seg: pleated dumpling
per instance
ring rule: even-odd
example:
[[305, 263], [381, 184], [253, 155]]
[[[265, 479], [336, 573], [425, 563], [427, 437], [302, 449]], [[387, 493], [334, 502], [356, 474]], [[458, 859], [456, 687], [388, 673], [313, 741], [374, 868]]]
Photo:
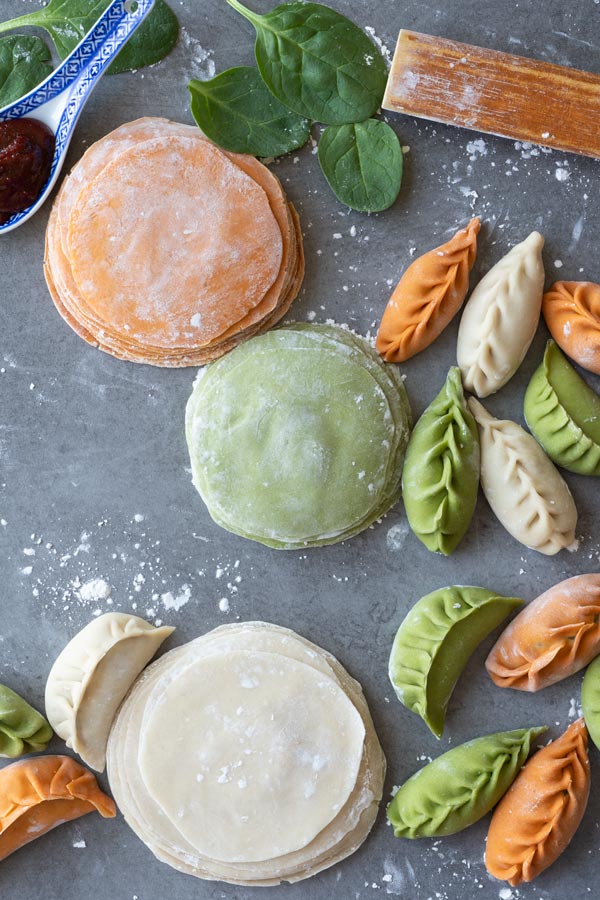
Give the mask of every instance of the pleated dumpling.
[[69, 756], [41, 756], [14, 763], [0, 770], [0, 861], [28, 843], [60, 825], [97, 810], [105, 819], [116, 816], [116, 808], [113, 800], [101, 791], [93, 774]]
[[8, 687], [0, 684], [0, 757], [16, 758], [26, 753], [44, 751], [52, 737], [52, 730], [43, 716], [34, 709], [22, 698]]
[[409, 441], [403, 472], [403, 498], [408, 520], [413, 531], [429, 550], [449, 555], [455, 550], [467, 531], [476, 505], [479, 481], [480, 455], [477, 425], [465, 401], [460, 373], [457, 367], [452, 367], [441, 391], [418, 420]]
[[600, 573], [590, 573], [569, 578], [553, 586], [525, 607], [502, 633], [487, 658], [486, 667], [491, 678], [499, 686], [534, 692], [562, 680], [583, 668], [600, 653]]
[[545, 320], [551, 335], [566, 354], [587, 370], [600, 375], [600, 285], [590, 282], [580, 282], [558, 281], [544, 294], [542, 309]]
[[389, 362], [405, 361], [431, 344], [448, 324], [462, 306], [469, 287], [469, 274], [476, 258], [478, 233], [481, 225], [479, 218], [473, 218], [466, 228], [461, 229], [447, 242], [415, 259], [406, 270], [389, 300], [382, 319], [376, 341], [376, 349]]
[[581, 690], [581, 705], [585, 721], [588, 731], [590, 737], [600, 751], [600, 656], [597, 656], [587, 668], [583, 680]]
[[139, 617], [123, 613], [108, 613], [93, 620], [68, 643], [55, 662], [50, 672], [46, 687], [46, 713], [54, 731], [89, 765], [97, 771], [103, 771], [109, 732], [118, 707], [135, 679], [174, 629], [166, 626], [156, 628]]
[[453, 690], [471, 655], [482, 640], [512, 612], [524, 604], [521, 599], [504, 597], [484, 588], [465, 586], [450, 586], [436, 590], [421, 598], [409, 611], [399, 628], [394, 641], [389, 662], [389, 676], [398, 698], [407, 708], [420, 715], [437, 738], [442, 736], [447, 707]]
[[535, 439], [513, 421], [496, 419], [475, 399], [471, 398], [468, 404], [480, 428], [481, 458], [481, 485], [490, 506], [501, 523], [512, 536], [526, 546], [546, 555], [554, 555], [564, 548], [576, 549], [575, 530], [577, 519], [577, 512], [573, 498], [563, 478]]
[[464, 309], [459, 328], [457, 348], [457, 357], [465, 388], [482, 398], [497, 391], [510, 380], [519, 367], [533, 339], [539, 321], [544, 285], [544, 270], [541, 253], [545, 239], [537, 232], [533, 232], [528, 238], [511, 249], [484, 277], [475, 288]]
[[490, 811], [505, 793], [528, 757], [533, 741], [545, 731], [545, 726], [492, 734], [477, 738], [448, 751], [411, 776], [397, 791], [388, 808], [387, 815], [397, 838], [439, 837], [456, 833], [475, 823]]
[[590, 789], [590, 770], [587, 749], [587, 732], [584, 720], [580, 719], [571, 725], [563, 735], [535, 753], [522, 769], [511, 786], [494, 811], [488, 833], [485, 857], [486, 866], [490, 874], [515, 886], [532, 881], [555, 861], [567, 847], [579, 826], [586, 808]]
[[526, 391], [524, 402], [524, 412], [528, 426], [548, 455], [556, 464], [578, 474], [600, 476], [600, 398], [578, 374], [553, 341], [548, 341], [543, 361], [534, 374]]

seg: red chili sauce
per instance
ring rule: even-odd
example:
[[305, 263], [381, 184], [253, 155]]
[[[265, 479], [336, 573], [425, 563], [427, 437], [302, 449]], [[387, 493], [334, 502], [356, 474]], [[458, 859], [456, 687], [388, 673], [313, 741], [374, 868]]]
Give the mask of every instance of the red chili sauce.
[[49, 177], [55, 148], [55, 136], [47, 126], [36, 120], [29, 118], [22, 118], [0, 122], [0, 225], [4, 224], [15, 214], [28, 208], [37, 200]]

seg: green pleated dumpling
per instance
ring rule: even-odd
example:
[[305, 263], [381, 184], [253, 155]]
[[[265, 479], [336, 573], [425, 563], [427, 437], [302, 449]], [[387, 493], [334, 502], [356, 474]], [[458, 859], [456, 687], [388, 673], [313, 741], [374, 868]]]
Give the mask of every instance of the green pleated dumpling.
[[600, 750], [600, 656], [595, 658], [587, 668], [583, 680], [581, 690], [581, 704], [585, 721], [589, 734], [597, 748]]
[[456, 833], [475, 823], [491, 810], [506, 792], [528, 757], [533, 741], [548, 729], [539, 727], [497, 733], [477, 738], [448, 751], [411, 776], [398, 790], [388, 807], [387, 814], [396, 836], [405, 838], [438, 837]]
[[385, 365], [367, 342], [338, 326], [290, 325], [250, 340], [202, 371], [186, 408], [186, 431], [194, 482], [214, 520], [228, 530], [279, 549], [293, 549], [332, 543], [356, 535], [389, 510], [400, 496], [402, 465], [410, 428], [410, 410], [402, 380], [394, 368]]
[[425, 595], [410, 609], [399, 628], [394, 641], [389, 662], [389, 676], [399, 701], [421, 717], [436, 737], [440, 738], [443, 732], [447, 706], [455, 686], [471, 655], [482, 640], [512, 612], [524, 604], [522, 600], [497, 594], [485, 588], [468, 586], [448, 586]]
[[600, 476], [600, 396], [593, 391], [568, 361], [554, 341], [550, 340], [547, 344], [543, 361], [532, 377], [525, 395], [524, 412], [528, 427], [551, 459], [558, 465], [577, 474]]
[[441, 391], [421, 416], [412, 433], [407, 450], [403, 474], [403, 501], [411, 529], [429, 550], [449, 555], [455, 550], [467, 531], [476, 505], [479, 481], [480, 460], [478, 428], [465, 401], [459, 367], [452, 367]]
[[43, 716], [34, 709], [22, 698], [8, 687], [0, 684], [0, 757], [15, 758], [27, 753], [45, 750], [53, 734], [51, 727]]

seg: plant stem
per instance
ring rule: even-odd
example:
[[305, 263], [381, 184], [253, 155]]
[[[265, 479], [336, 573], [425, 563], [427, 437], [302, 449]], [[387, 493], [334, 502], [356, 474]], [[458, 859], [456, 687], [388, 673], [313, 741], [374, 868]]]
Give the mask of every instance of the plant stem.
[[227, 3], [238, 12], [248, 20], [254, 24], [264, 17], [257, 14], [243, 6], [238, 0], [227, 0]]
[[38, 24], [37, 20], [38, 18], [38, 12], [35, 12], [2, 22], [0, 22], [0, 33], [14, 30], [24, 26], [34, 26]]

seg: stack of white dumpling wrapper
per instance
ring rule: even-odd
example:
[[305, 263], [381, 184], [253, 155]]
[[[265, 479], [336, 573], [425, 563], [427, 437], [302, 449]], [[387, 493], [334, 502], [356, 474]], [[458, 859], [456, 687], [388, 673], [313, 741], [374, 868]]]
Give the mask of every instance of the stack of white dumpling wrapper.
[[375, 820], [383, 788], [385, 761], [361, 688], [331, 655], [285, 628], [259, 622], [223, 626], [167, 654], [144, 671], [122, 705], [110, 734], [107, 759], [110, 784], [117, 802], [130, 826], [161, 861], [197, 877], [250, 885], [269, 885], [308, 878], [353, 853], [366, 838]]

